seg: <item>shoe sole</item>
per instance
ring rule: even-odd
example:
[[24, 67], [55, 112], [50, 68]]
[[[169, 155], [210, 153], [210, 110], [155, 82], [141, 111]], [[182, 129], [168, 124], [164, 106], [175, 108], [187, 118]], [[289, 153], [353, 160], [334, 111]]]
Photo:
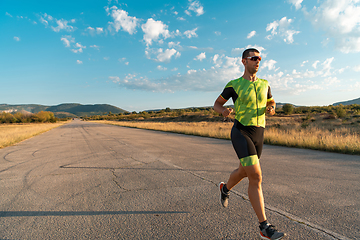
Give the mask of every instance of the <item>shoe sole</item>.
[[[271, 238], [264, 236], [260, 231], [260, 238], [262, 239], [271, 240]], [[286, 234], [284, 234], [284, 235], [275, 239], [272, 240], [279, 240], [286, 236]]]

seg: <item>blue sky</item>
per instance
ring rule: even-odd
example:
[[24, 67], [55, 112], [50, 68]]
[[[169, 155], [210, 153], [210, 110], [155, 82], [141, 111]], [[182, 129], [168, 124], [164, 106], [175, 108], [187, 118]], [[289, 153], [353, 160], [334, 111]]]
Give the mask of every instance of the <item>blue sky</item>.
[[100, 104], [111, 104], [129, 111], [138, 111], [154, 109], [212, 106], [214, 102], [228, 81], [242, 76], [243, 70], [241, 55], [244, 48], [253, 47], [260, 49], [263, 59], [257, 76], [269, 80], [275, 101], [311, 106], [321, 106], [360, 97], [360, 2], [356, 0], [340, 0], [312, 1], [308, 0], [238, 1], [186, 0], [176, 1], [77, 1], [35, 1], [0, 0], [0, 82], [1, 86], [0, 103], [57, 105], [63, 103]]

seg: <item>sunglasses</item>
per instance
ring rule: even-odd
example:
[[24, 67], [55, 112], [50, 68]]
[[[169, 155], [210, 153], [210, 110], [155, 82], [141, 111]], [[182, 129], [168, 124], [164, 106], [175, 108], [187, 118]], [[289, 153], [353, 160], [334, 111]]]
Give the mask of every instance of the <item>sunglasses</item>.
[[250, 59], [252, 61], [257, 61], [257, 60], [261, 61], [263, 59], [259, 56], [254, 56], [250, 57], [246, 57], [246, 59]]

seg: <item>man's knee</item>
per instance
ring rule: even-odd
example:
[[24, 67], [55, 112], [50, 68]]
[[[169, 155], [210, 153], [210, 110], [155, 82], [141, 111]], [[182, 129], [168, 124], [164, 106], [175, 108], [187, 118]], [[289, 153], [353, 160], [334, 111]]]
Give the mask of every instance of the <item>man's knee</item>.
[[253, 172], [255, 173], [248, 174], [249, 184], [252, 184], [257, 185], [261, 184], [262, 180], [262, 176], [261, 172]]

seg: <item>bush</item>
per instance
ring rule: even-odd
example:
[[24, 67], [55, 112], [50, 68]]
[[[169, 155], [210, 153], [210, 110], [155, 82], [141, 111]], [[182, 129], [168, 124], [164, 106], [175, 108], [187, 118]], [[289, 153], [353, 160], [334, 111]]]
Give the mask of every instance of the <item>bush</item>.
[[0, 123], [21, 123], [40, 122], [48, 122], [53, 123], [57, 121], [57, 118], [55, 118], [53, 113], [51, 112], [45, 112], [43, 111], [36, 114], [24, 114], [20, 112], [18, 112], [13, 115], [10, 113], [4, 113], [4, 112], [0, 114]]
[[282, 108], [285, 114], [288, 115], [292, 114], [294, 110], [294, 106], [290, 104], [285, 104]]
[[0, 118], [1, 123], [16, 123], [17, 121], [17, 120], [11, 113], [7, 113], [3, 112], [5, 113], [1, 113]]
[[342, 106], [338, 106], [340, 107], [337, 107], [335, 111], [336, 115], [338, 118], [342, 118], [346, 116], [346, 111]]

